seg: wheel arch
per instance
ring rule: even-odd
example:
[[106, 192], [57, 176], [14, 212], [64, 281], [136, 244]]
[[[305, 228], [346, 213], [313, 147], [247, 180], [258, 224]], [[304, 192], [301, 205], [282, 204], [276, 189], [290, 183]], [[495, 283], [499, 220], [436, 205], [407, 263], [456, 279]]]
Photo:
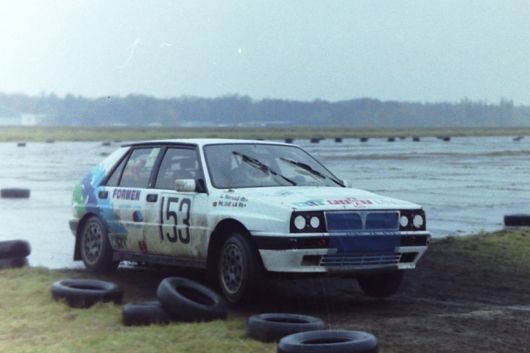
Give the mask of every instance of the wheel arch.
[[108, 226], [106, 222], [97, 214], [93, 212], [87, 212], [79, 221], [78, 227], [77, 228], [75, 237], [74, 256], [74, 261], [77, 261], [82, 260], [81, 254], [80, 241], [80, 235], [83, 228], [87, 220], [92, 217], [97, 217], [103, 224], [107, 229], [108, 231]]
[[217, 259], [223, 243], [233, 232], [239, 232], [248, 237], [249, 240], [253, 248], [256, 252], [260, 263], [262, 264], [261, 256], [259, 254], [249, 231], [242, 223], [232, 218], [228, 218], [219, 222], [211, 234], [209, 241], [207, 253], [207, 268], [210, 272], [215, 269]]

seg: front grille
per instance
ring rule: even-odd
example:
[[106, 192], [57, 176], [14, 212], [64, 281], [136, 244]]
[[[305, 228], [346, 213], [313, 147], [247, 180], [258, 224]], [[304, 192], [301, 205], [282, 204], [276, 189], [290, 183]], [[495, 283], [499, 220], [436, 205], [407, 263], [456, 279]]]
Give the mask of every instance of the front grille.
[[321, 266], [351, 266], [374, 265], [391, 265], [398, 264], [400, 257], [400, 253], [378, 253], [376, 254], [346, 254], [324, 255], [320, 263]]
[[344, 233], [368, 231], [397, 231], [399, 228], [399, 211], [393, 211], [331, 211], [325, 213], [327, 227], [328, 233]]

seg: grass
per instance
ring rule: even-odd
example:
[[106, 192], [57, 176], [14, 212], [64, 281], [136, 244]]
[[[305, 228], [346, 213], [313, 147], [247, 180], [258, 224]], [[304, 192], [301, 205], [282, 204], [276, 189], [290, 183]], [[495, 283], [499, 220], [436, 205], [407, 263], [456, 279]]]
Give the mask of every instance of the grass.
[[[25, 268], [0, 270], [0, 352], [38, 352], [49, 353], [117, 352], [137, 353], [160, 352], [186, 352], [190, 353], [209, 352], [276, 352], [276, 345], [261, 343], [245, 337], [245, 325], [246, 315], [240, 310], [232, 310], [227, 320], [204, 323], [176, 323], [168, 325], [154, 325], [146, 327], [126, 327], [121, 324], [121, 306], [108, 303], [98, 304], [88, 309], [74, 309], [51, 298], [50, 289], [53, 282], [61, 279], [86, 277], [91, 276], [84, 271], [64, 270], [54, 270], [27, 267]], [[494, 267], [495, 271], [527, 277], [530, 272], [530, 230], [511, 230], [460, 238], [448, 238], [434, 242], [432, 254], [444, 255], [431, 260], [443, 265], [447, 253], [460, 252], [475, 265], [485, 269]], [[147, 301], [154, 293], [157, 282], [166, 275], [157, 271], [132, 272], [126, 274], [120, 273], [99, 278], [118, 282], [124, 289], [126, 302]], [[442, 251], [434, 251], [435, 247]]]
[[314, 137], [327, 138], [340, 137], [344, 138], [377, 137], [420, 137], [443, 136], [509, 136], [530, 135], [530, 128], [467, 128], [411, 129], [368, 129], [320, 127], [273, 128], [153, 128], [107, 127], [103, 128], [83, 127], [1, 127], [0, 132], [0, 141], [43, 141], [60, 140], [70, 141], [141, 140], [179, 138], [228, 138], [251, 139], [266, 139], [281, 140], [286, 138], [305, 139]]

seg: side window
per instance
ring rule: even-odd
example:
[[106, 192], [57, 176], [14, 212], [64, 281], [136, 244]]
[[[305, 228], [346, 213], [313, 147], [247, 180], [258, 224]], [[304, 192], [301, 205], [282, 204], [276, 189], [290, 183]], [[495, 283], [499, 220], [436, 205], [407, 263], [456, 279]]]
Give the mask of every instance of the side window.
[[122, 174], [119, 186], [128, 187], [147, 188], [150, 176], [160, 150], [160, 148], [140, 148], [134, 150], [127, 161]]
[[200, 173], [199, 164], [197, 158], [197, 154], [195, 149], [175, 148], [168, 148], [161, 163], [156, 182], [155, 187], [161, 189], [166, 189], [175, 190], [175, 179], [197, 179], [202, 177]]
[[105, 184], [108, 186], [118, 186], [119, 180], [121, 176], [124, 167], [127, 160], [127, 158], [123, 158], [119, 165], [115, 168], [112, 174]]

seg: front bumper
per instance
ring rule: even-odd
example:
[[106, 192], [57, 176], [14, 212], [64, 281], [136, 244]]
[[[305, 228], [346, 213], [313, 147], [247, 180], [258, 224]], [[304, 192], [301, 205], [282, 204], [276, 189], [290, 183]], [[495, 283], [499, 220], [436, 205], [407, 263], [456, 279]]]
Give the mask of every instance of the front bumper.
[[316, 273], [353, 274], [376, 271], [382, 271], [414, 269], [417, 263], [427, 249], [430, 241], [430, 234], [425, 231], [420, 234], [383, 236], [360, 236], [338, 237], [329, 236], [309, 237], [257, 237], [256, 243], [266, 271], [288, 273]]

